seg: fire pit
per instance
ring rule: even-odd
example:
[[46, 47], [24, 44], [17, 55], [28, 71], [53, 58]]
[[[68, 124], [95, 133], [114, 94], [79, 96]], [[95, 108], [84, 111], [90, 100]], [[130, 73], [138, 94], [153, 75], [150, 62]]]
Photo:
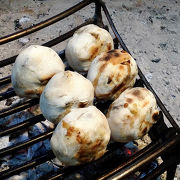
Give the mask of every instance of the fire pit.
[[[126, 144], [118, 143], [110, 143], [108, 146], [108, 150], [103, 157], [91, 163], [75, 167], [65, 167], [58, 165], [53, 161], [54, 157], [49, 144], [49, 139], [52, 135], [54, 129], [53, 126], [46, 121], [42, 114], [34, 116], [29, 112], [29, 108], [39, 104], [39, 99], [19, 99], [8, 108], [0, 110], [0, 118], [7, 126], [1, 126], [0, 136], [2, 141], [11, 140], [4, 148], [0, 150], [0, 157], [1, 169], [0, 176], [2, 180], [17, 175], [16, 178], [39, 179], [45, 178], [46, 179], [154, 179], [167, 170], [167, 179], [173, 179], [177, 165], [180, 161], [180, 154], [178, 150], [178, 146], [180, 143], [180, 129], [150, 85], [139, 68], [138, 67], [139, 77], [135, 85], [148, 88], [155, 96], [160, 110], [157, 123], [152, 128], [149, 133], [149, 137], [151, 138], [151, 143], [139, 151], [134, 141]], [[0, 45], [20, 38], [57, 22], [78, 11], [91, 3], [95, 3], [95, 12], [94, 17], [88, 19], [82, 24], [60, 36], [42, 45], [51, 47], [71, 37], [76, 30], [85, 25], [93, 23], [108, 30], [110, 27], [114, 35], [114, 44], [116, 48], [120, 47], [130, 53], [128, 49], [121, 38], [114, 25], [105, 4], [100, 0], [95, 1], [91, 0], [85, 0], [63, 12], [47, 20], [19, 32], [0, 38]], [[0, 98], [1, 101], [7, 100], [11, 98], [16, 98], [16, 94], [12, 88], [6, 88], [11, 82], [10, 75], [1, 79], [0, 80], [1, 91]], [[0, 69], [10, 64], [14, 63], [16, 56], [14, 56], [0, 61]], [[104, 25], [102, 20], [101, 9], [103, 10], [110, 25]], [[96, 103], [96, 106], [103, 111], [107, 109], [109, 104]], [[165, 116], [173, 126], [168, 128], [164, 122], [163, 116]], [[64, 51], [58, 53], [65, 62]], [[158, 164], [156, 158], [162, 157], [162, 163]]]

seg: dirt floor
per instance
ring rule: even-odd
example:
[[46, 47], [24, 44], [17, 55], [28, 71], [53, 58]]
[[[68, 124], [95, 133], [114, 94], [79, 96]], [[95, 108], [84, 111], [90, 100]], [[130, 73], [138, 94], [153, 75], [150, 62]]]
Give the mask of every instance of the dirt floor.
[[[152, 86], [175, 120], [180, 126], [180, 54], [180, 0], [147, 0], [105, 0], [107, 6], [109, 10], [116, 27], [133, 56], [136, 59], [139, 66]], [[0, 35], [1, 37], [28, 27], [44, 20], [80, 2], [80, 0], [4, 0], [0, 0]], [[86, 8], [78, 12], [62, 21], [42, 30], [10, 43], [0, 46], [0, 60], [4, 59], [17, 54], [24, 48], [32, 44], [41, 44], [64, 33], [65, 32], [80, 24], [88, 17], [93, 15], [94, 5], [91, 5]], [[11, 66], [8, 66], [0, 70], [0, 78], [7, 76], [11, 73]], [[52, 48], [58, 51], [65, 48], [67, 41], [66, 41]], [[107, 25], [107, 19], [103, 20]]]

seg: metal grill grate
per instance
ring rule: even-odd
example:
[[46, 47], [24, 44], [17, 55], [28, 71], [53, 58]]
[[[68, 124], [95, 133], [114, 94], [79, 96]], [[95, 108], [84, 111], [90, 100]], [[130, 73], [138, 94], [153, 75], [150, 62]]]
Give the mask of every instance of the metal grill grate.
[[[162, 173], [167, 170], [167, 179], [173, 179], [176, 166], [180, 161], [180, 155], [177, 148], [180, 143], [179, 127], [178, 126], [146, 79], [139, 67], [138, 68], [140, 79], [136, 81], [136, 86], [146, 86], [155, 96], [159, 107], [161, 111], [158, 122], [153, 127], [149, 133], [152, 140], [152, 143], [136, 153], [129, 157], [125, 156], [123, 153], [124, 144], [118, 143], [113, 143], [108, 145], [108, 152], [101, 158], [94, 162], [80, 166], [74, 167], [60, 167], [58, 171], [54, 174], [50, 174], [46, 176], [46, 179], [106, 179], [110, 178], [113, 179], [123, 179], [146, 166], [152, 162], [158, 157], [161, 156], [163, 160], [163, 163], [146, 175], [143, 179], [153, 179]], [[31, 27], [4, 37], [0, 38], [0, 45], [4, 44], [22, 37], [46, 27], [63, 19], [90, 4], [95, 2], [95, 13], [94, 17], [87, 19], [84, 23], [64, 34], [50, 41], [43, 44], [45, 46], [51, 47], [71, 37], [76, 30], [85, 25], [93, 23], [105, 28], [109, 26], [104, 26], [101, 14], [101, 9], [103, 10], [111, 28], [116, 38], [114, 39], [115, 47], [121, 46], [125, 50], [130, 53], [128, 49], [118, 33], [113, 23], [105, 4], [100, 0], [95, 1], [91, 0], [85, 0], [63, 12], [49, 19]], [[27, 170], [54, 158], [52, 151], [48, 151], [43, 155], [9, 169], [2, 172], [0, 174], [1, 179], [3, 179]], [[53, 130], [48, 130], [48, 131], [24, 141], [0, 150], [0, 157], [15, 153], [18, 150], [26, 148], [38, 142], [48, 139], [52, 136]], [[46, 120], [42, 115], [37, 115], [20, 123], [4, 129], [0, 130], [0, 137], [7, 135], [20, 130], [25, 129], [37, 123]], [[4, 109], [0, 111], [0, 117], [1, 119], [8, 116], [26, 109], [39, 103], [39, 99], [32, 99], [20, 103], [10, 108]], [[16, 95], [12, 88], [7, 91], [0, 94], [0, 102]], [[14, 56], [0, 61], [0, 69], [7, 65], [14, 63], [16, 56]], [[9, 84], [11, 81], [10, 76], [0, 79], [0, 87]], [[173, 127], [169, 128], [165, 125], [163, 118], [163, 113], [167, 118]], [[107, 109], [107, 104], [96, 104], [102, 110]], [[58, 53], [62, 59], [65, 59], [64, 50]]]

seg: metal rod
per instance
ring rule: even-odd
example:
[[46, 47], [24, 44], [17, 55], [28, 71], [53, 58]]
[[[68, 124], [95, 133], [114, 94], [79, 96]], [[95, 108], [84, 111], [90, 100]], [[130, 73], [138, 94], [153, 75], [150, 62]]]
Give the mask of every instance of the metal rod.
[[[157, 103], [165, 115], [172, 125], [178, 132], [179, 133], [180, 133], [180, 129], [176, 122], [175, 121], [166, 108], [162, 102], [153, 89], [143, 74], [139, 67], [138, 68], [138, 73], [140, 77], [144, 82], [145, 86], [150, 90], [151, 90], [155, 97], [157, 101]], [[131, 54], [127, 47], [120, 36], [113, 22], [107, 9], [107, 8], [103, 2], [99, 0], [99, 2], [101, 2], [102, 7], [109, 23], [111, 27], [113, 32], [118, 40], [119, 40], [119, 42], [123, 49], [129, 53], [130, 54]]]
[[[70, 167], [64, 167], [64, 168], [59, 170], [56, 175], [53, 176], [48, 178], [48, 180], [58, 180], [62, 179], [63, 180], [67, 178], [62, 175], [67, 174], [71, 174], [73, 171], [74, 173], [80, 168], [77, 166], [72, 166]], [[75, 176], [71, 177], [66, 179], [72, 179], [73, 180], [78, 179], [82, 179], [84, 178], [76, 178]], [[86, 180], [88, 178], [85, 178], [83, 179]]]
[[170, 138], [166, 141], [162, 143], [157, 145], [155, 149], [154, 149], [149, 152], [148, 152], [139, 158], [132, 160], [134, 161], [130, 163], [126, 163], [126, 164], [124, 167], [120, 166], [118, 167], [114, 170], [106, 174], [102, 177], [101, 176], [100, 180], [105, 179], [111, 179], [115, 180], [119, 179], [123, 179], [129, 175], [136, 171], [140, 168], [144, 166], [155, 159], [159, 156], [170, 150], [172, 148], [178, 147], [178, 146], [180, 143], [180, 135], [176, 135], [176, 136]]
[[[130, 162], [139, 157], [145, 154], [153, 149], [159, 143], [157, 142], [149, 145], [143, 149], [139, 151], [134, 155], [128, 158], [127, 159], [126, 155], [120, 154], [118, 153], [123, 152], [123, 147], [122, 149], [123, 144], [119, 143], [115, 143], [108, 145], [108, 152], [101, 158], [94, 162], [91, 162], [91, 164], [87, 164], [82, 167], [81, 166], [78, 170], [81, 172], [80, 175], [84, 175], [88, 177], [90, 179], [96, 179], [110, 171], [111, 171], [119, 165], [123, 165], [122, 166], [128, 162]], [[63, 179], [71, 177], [72, 180], [76, 175], [77, 171], [71, 170], [72, 171], [67, 171], [67, 172], [62, 174], [62, 172], [61, 171], [49, 179], [52, 180], [57, 179], [61, 177]], [[111, 162], [115, 160], [116, 161], [111, 166]]]
[[16, 94], [14, 90], [10, 90], [2, 93], [0, 93], [0, 101], [4, 100], [11, 97], [15, 96]]
[[50, 151], [48, 152], [44, 155], [43, 155], [40, 157], [34, 159], [30, 161], [27, 161], [27, 162], [17, 166], [13, 168], [11, 168], [2, 172], [0, 172], [0, 175], [1, 179], [4, 179], [14, 175], [18, 174], [23, 171], [25, 171], [36, 166], [45, 162], [55, 157], [53, 153], [51, 152], [53, 151]]
[[94, 19], [92, 18], [88, 18], [86, 22], [81, 24], [81, 25], [78, 26], [66, 33], [50, 41], [41, 45], [45, 46], [50, 47], [51, 47], [69, 38], [73, 35], [75, 31], [84, 26], [89, 24], [93, 23]]
[[[8, 77], [1, 78], [0, 81], [0, 86], [7, 84], [11, 82], [11, 76], [6, 76]], [[1, 60], [0, 63], [1, 65]]]
[[26, 128], [41, 121], [44, 121], [45, 119], [42, 114], [40, 115], [38, 115], [32, 118], [26, 120], [18, 124], [16, 124], [0, 131], [0, 137], [10, 134], [19, 130], [25, 129]]
[[174, 179], [175, 172], [176, 168], [177, 167], [173, 165], [176, 165], [180, 162], [178, 162], [180, 159], [179, 160], [176, 156], [172, 156], [174, 157], [171, 157], [167, 159], [156, 168], [154, 169], [148, 174], [143, 178], [140, 180], [151, 180], [155, 179], [164, 172], [170, 168], [168, 167], [172, 167], [172, 165], [175, 169], [175, 171], [173, 168], [173, 173], [171, 177], [171, 179], [169, 179], [167, 176], [166, 180], [172, 180]]
[[57, 22], [74, 13], [86, 6], [93, 2], [90, 0], [85, 0], [81, 2], [72, 7], [67, 10], [62, 12], [57, 15], [50, 18], [42, 22], [25, 29], [21, 31], [17, 32], [14, 33], [0, 38], [0, 45], [7, 43], [14, 40], [22, 37], [37, 31], [48, 26]]
[[171, 162], [168, 163], [165, 161], [166, 164], [169, 165], [167, 169], [167, 176], [166, 180], [174, 180], [175, 175], [176, 171], [176, 167], [177, 165], [180, 161], [180, 154], [178, 157], [178, 153], [176, 154], [175, 155], [174, 159], [168, 160]]
[[[68, 32], [58, 37], [43, 44], [41, 45], [44, 46], [51, 47], [71, 37], [75, 31], [81, 27], [91, 23], [93, 23], [94, 19], [92, 18], [88, 18], [86, 22], [80, 25]], [[0, 61], [0, 67], [3, 67], [10, 64], [14, 63], [17, 56], [17, 55], [14, 56]], [[3, 84], [3, 80], [2, 83], [0, 79], [0, 81], [0, 85]], [[9, 80], [8, 82], [10, 82]]]
[[[17, 55], [10, 57], [0, 61], [0, 68], [8, 65], [14, 63], [17, 56]], [[1, 84], [1, 80], [0, 82]]]
[[95, 9], [94, 20], [94, 24], [95, 24], [101, 27], [105, 27], [104, 26], [102, 19], [101, 8], [101, 4], [97, 1], [95, 1]]
[[26, 141], [22, 142], [20, 142], [16, 144], [0, 150], [0, 157], [2, 157], [6, 155], [8, 155], [20, 149], [25, 148], [36, 143], [40, 141], [42, 141], [46, 139], [51, 137], [53, 133], [53, 130], [50, 130], [46, 132], [41, 134], [41, 135], [34, 136], [34, 137]]
[[2, 118], [12, 114], [23, 110], [30, 107], [35, 105], [39, 103], [39, 99], [31, 99], [33, 100], [29, 100], [25, 102], [23, 102], [18, 104], [13, 107], [10, 107], [6, 109], [1, 110], [0, 113], [0, 118]]

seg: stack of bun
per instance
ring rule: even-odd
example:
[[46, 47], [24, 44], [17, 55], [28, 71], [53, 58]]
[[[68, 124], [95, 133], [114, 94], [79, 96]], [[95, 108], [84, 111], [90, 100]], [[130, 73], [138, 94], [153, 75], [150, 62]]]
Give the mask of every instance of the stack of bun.
[[[52, 150], [58, 159], [66, 166], [77, 165], [93, 161], [101, 157], [107, 150], [107, 145], [110, 139], [120, 142], [126, 142], [141, 138], [145, 135], [156, 121], [158, 113], [156, 101], [152, 93], [147, 88], [133, 88], [138, 74], [137, 64], [130, 54], [123, 50], [118, 49], [114, 49], [113, 40], [109, 32], [95, 25], [91, 24], [83, 27], [76, 31], [73, 36], [69, 41], [65, 49], [65, 56], [68, 63], [75, 71], [65, 71], [65, 66], [56, 52], [49, 48], [37, 45], [33, 45], [23, 50], [17, 57], [12, 70], [12, 84], [15, 91], [20, 97], [35, 98], [40, 98], [40, 108], [42, 113], [46, 119], [55, 124], [56, 128], [51, 139], [51, 144]], [[103, 102], [108, 100], [112, 101], [107, 114], [105, 115], [96, 107], [92, 105], [95, 97], [98, 101]], [[79, 73], [87, 71], [87, 79]]]

